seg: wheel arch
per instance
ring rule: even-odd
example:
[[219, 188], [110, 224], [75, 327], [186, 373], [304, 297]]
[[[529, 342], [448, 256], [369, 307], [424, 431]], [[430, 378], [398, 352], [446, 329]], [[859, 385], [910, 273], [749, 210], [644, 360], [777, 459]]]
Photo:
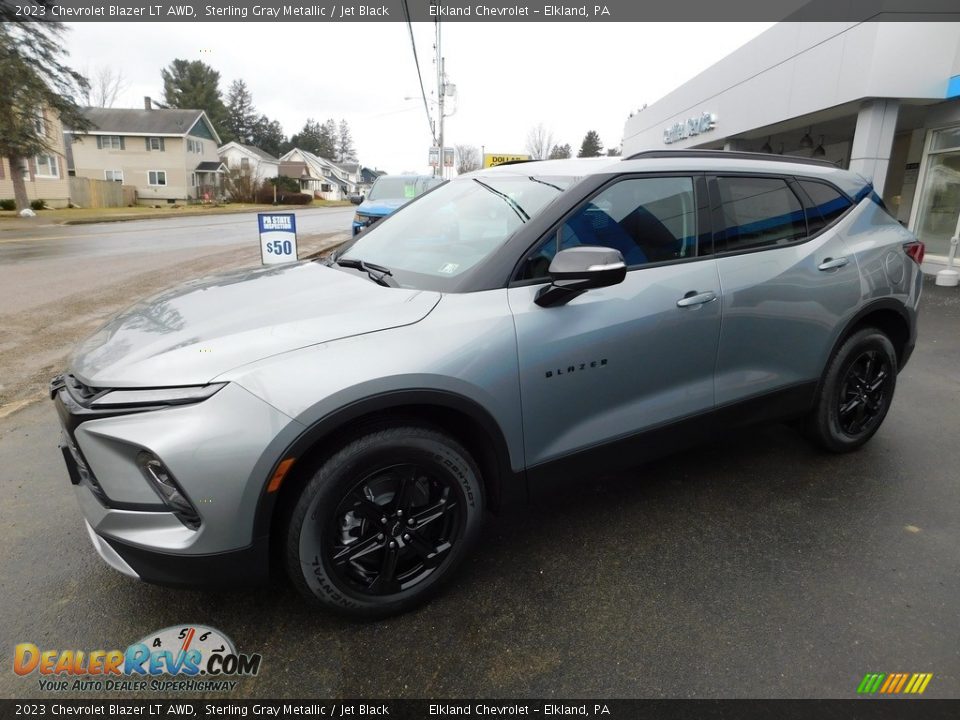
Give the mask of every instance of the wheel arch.
[[[276, 531], [277, 520], [296, 498], [319, 463], [335, 448], [373, 427], [387, 423], [417, 423], [431, 426], [449, 434], [466, 448], [480, 467], [486, 506], [495, 511], [507, 504], [525, 501], [527, 496], [526, 477], [524, 471], [513, 471], [506, 439], [500, 427], [488, 411], [474, 401], [460, 395], [446, 391], [424, 389], [392, 391], [368, 397], [349, 404], [309, 425], [277, 458], [264, 482], [257, 505], [254, 523], [254, 538], [268, 538]], [[277, 492], [268, 492], [269, 481], [284, 458], [296, 458]]]
[[911, 354], [915, 340], [915, 330], [914, 323], [906, 306], [901, 302], [891, 298], [884, 298], [870, 302], [854, 315], [844, 326], [838, 335], [823, 364], [824, 369], [845, 341], [859, 330], [868, 327], [875, 327], [887, 335], [894, 347], [897, 357], [898, 372], [904, 367]]

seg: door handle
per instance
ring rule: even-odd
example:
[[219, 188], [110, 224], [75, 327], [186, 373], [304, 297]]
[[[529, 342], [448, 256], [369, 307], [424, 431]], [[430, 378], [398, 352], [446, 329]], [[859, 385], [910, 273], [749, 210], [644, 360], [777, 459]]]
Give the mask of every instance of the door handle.
[[681, 308], [686, 307], [696, 306], [711, 302], [717, 299], [717, 297], [715, 293], [711, 291], [700, 293], [695, 292], [697, 291], [690, 291], [677, 301], [676, 305]]
[[818, 265], [818, 270], [823, 271], [838, 269], [847, 265], [849, 260], [845, 257], [839, 257], [837, 258], [827, 258]]

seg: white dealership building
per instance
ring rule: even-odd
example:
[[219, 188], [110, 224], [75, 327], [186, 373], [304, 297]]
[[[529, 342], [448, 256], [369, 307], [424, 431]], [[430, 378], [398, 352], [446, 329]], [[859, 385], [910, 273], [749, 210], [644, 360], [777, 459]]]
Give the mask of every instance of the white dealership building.
[[624, 128], [623, 155], [654, 149], [707, 148], [766, 152], [824, 158], [869, 177], [892, 213], [927, 244], [928, 271], [941, 268], [960, 215], [960, 23], [838, 23], [784, 22], [776, 25], [657, 102], [631, 114]]

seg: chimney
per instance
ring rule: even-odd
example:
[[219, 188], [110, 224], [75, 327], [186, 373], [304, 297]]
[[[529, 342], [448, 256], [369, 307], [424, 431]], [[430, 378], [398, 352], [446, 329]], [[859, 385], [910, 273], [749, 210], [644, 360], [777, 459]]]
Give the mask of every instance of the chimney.
[[152, 102], [150, 97], [148, 96], [144, 96], [144, 109], [150, 111], [148, 110], [152, 110]]

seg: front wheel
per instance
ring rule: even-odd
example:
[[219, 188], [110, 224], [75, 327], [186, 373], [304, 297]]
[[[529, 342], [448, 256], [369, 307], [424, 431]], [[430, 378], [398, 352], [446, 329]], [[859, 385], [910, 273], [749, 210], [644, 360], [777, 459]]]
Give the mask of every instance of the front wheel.
[[483, 509], [483, 497], [479, 472], [468, 452], [453, 439], [433, 429], [411, 426], [380, 429], [351, 441], [326, 460], [305, 487], [292, 512], [287, 533], [287, 569], [295, 585], [306, 595], [343, 614], [360, 618], [375, 618], [405, 611], [425, 600], [460, 562], [478, 535]]
[[855, 333], [843, 343], [831, 360], [821, 385], [814, 410], [808, 420], [808, 435], [824, 449], [835, 452], [847, 452], [857, 449], [869, 440], [880, 427], [892, 403], [897, 377], [897, 358], [893, 345], [885, 334], [874, 328], [865, 328]]

